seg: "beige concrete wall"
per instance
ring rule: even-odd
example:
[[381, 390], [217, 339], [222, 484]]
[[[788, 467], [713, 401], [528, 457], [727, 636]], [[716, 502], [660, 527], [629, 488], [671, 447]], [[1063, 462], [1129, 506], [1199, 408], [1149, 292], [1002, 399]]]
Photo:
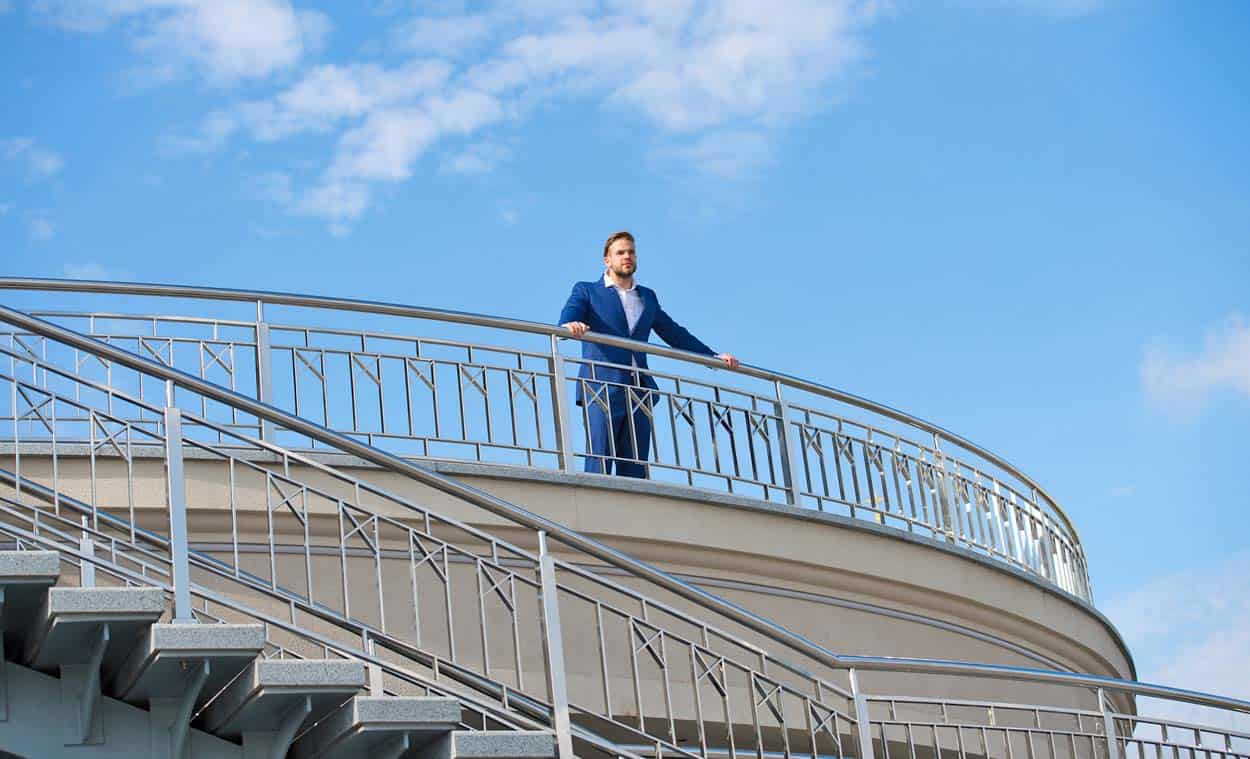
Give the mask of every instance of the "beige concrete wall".
[[[759, 509], [740, 499], [589, 476], [537, 476], [523, 472], [450, 464], [443, 467], [465, 481], [704, 585], [708, 589], [841, 653], [955, 659], [1032, 667], [1053, 666], [1131, 678], [1131, 663], [1112, 627], [1090, 607], [1022, 575], [925, 540], [903, 539], [892, 531], [779, 509]], [[242, 545], [238, 566], [260, 577], [270, 577], [266, 482], [261, 471], [195, 458], [186, 462], [192, 539], [231, 565], [232, 524]], [[333, 551], [314, 556], [309, 564], [298, 550], [273, 558], [280, 584], [303, 594], [310, 573], [318, 602], [339, 610], [350, 598], [353, 617], [377, 626], [379, 601], [385, 600], [390, 631], [416, 640], [410, 565], [402, 556], [382, 560], [383, 598], [375, 590], [376, 567], [370, 558], [348, 558], [348, 578]], [[516, 641], [509, 630], [511, 618], [495, 599], [486, 608], [492, 676], [516, 684], [518, 647], [527, 691], [542, 683], [542, 653], [533, 590], [521, 587]], [[139, 522], [162, 528], [165, 498], [162, 467], [158, 460], [138, 459], [128, 470], [123, 461], [102, 459], [96, 463], [95, 498], [122, 514], [133, 500]], [[1022, 686], [869, 674], [868, 691], [1090, 706], [1088, 693]], [[414, 503], [484, 528], [527, 549], [533, 548], [534, 535], [409, 480], [363, 467], [349, 471]], [[598, 637], [586, 608], [565, 604], [571, 683], [576, 701], [590, 705], [603, 702]], [[470, 565], [453, 566], [451, 604], [459, 658], [474, 670], [482, 668], [477, 579]], [[615, 711], [636, 714], [638, 697], [624, 651], [630, 639], [621, 626], [604, 634], [605, 644], [615, 655], [607, 678]], [[435, 611], [444, 601], [444, 588], [426, 567], [417, 581], [423, 603], [422, 645], [450, 654], [446, 620]], [[311, 496], [306, 530], [313, 545], [336, 546], [340, 527], [333, 500]], [[87, 500], [91, 495], [89, 466], [86, 459], [62, 458], [57, 469], [62, 490]], [[674, 661], [669, 677], [672, 707], [678, 715], [694, 713], [689, 661]], [[280, 509], [272, 516], [275, 542], [295, 548], [304, 542], [305, 525]], [[642, 713], [659, 714], [664, 707], [658, 671], [648, 671], [642, 656]], [[351, 501], [354, 489], [319, 472], [301, 469], [289, 475]], [[371, 509], [403, 520], [413, 519], [413, 511], [397, 501], [368, 497]], [[23, 457], [24, 475], [51, 482], [47, 459]], [[730, 631], [775, 652], [778, 646], [730, 626]], [[641, 585], [639, 589], [683, 609], [690, 605]], [[384, 533], [383, 547], [403, 553], [407, 548]], [[735, 703], [748, 703], [745, 684], [734, 685]]]

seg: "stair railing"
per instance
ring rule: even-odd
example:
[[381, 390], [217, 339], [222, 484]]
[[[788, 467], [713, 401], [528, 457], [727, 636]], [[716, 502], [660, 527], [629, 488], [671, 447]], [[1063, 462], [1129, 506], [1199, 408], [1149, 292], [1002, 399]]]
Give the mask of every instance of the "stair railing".
[[[1109, 692], [1147, 695], [1250, 713], [1250, 703], [1174, 689], [1084, 675], [952, 662], [928, 662], [872, 657], [850, 657], [837, 655], [738, 607], [530, 512], [415, 465], [363, 445], [313, 424], [229, 392], [209, 383], [11, 309], [0, 307], [0, 318], [35, 333], [71, 346], [142, 374], [155, 377], [282, 427], [291, 429], [356, 456], [386, 470], [399, 473], [529, 528], [535, 533], [552, 537], [602, 562], [613, 565], [668, 592], [790, 649], [821, 665], [849, 673], [851, 685], [849, 693], [833, 686], [838, 696], [850, 695], [855, 715], [848, 720], [856, 723], [861, 757], [871, 756], [873, 751], [873, 729], [878, 730], [881, 744], [891, 742], [888, 731], [902, 722], [873, 717], [874, 705], [888, 702], [893, 711], [903, 699], [874, 696], [863, 692], [856, 684], [856, 673], [881, 669], [894, 672], [910, 671], [978, 678], [1000, 678], [1021, 681], [1069, 685]], [[641, 647], [630, 646], [634, 653], [650, 656], [663, 666], [666, 658], [664, 638], [679, 639], [677, 635], [651, 623], [645, 616], [647, 608], [664, 608], [663, 604], [635, 595], [644, 603], [642, 616], [630, 615], [631, 632], [641, 640]], [[785, 712], [773, 699], [784, 691], [783, 684], [765, 674], [768, 663], [784, 666], [759, 648], [761, 668], [748, 670], [754, 700], [760, 696], [755, 708]], [[655, 740], [658, 752], [686, 753], [669, 741], [677, 733], [670, 716], [668, 730], [648, 729], [639, 708], [639, 734]], [[710, 677], [723, 689], [725, 681], [716, 679], [716, 668], [725, 666], [725, 657], [716, 658], [716, 652], [696, 649], [697, 641], [688, 638], [681, 643], [690, 645], [693, 654], [710, 656], [705, 670], [694, 669], [694, 680]], [[36, 378], [42, 376], [45, 386], [49, 377], [54, 375], [62, 382], [74, 380], [71, 376], [9, 351], [10, 360], [29, 363]], [[49, 402], [56, 403], [50, 397], [36, 403], [27, 397], [29, 419], [40, 417], [51, 435], [51, 450], [55, 455], [57, 423], [50, 423], [38, 413]], [[605, 580], [571, 564], [560, 564], [561, 568], [584, 581], [603, 584]], [[1104, 710], [1109, 716], [1103, 725], [1113, 727], [1120, 721], [1137, 719], [1124, 711], [1110, 712], [1104, 702]], [[109, 388], [92, 388], [102, 394], [110, 408], [114, 402], [135, 403]], [[150, 409], [150, 429], [168, 431], [167, 418]], [[223, 436], [232, 434], [229, 430], [198, 419], [194, 422]], [[715, 746], [706, 742], [707, 736], [701, 735], [700, 753], [705, 756], [714, 752]], [[25, 391], [45, 391], [37, 381], [20, 385]], [[788, 739], [789, 731], [781, 716], [781, 739]], [[17, 428], [17, 404], [14, 400], [13, 410], [15, 436]], [[706, 632], [712, 629], [694, 619], [695, 627]], [[790, 675], [805, 676], [803, 670], [789, 667]], [[16, 398], [20, 381], [13, 377], [13, 392]], [[194, 442], [184, 437], [182, 448], [194, 447]], [[1005, 705], [981, 704], [993, 714], [993, 709]], [[806, 720], [821, 719], [824, 715], [807, 714]], [[573, 584], [569, 583], [558, 591], [572, 592]], [[130, 433], [143, 429], [139, 425], [131, 424]], [[726, 712], [726, 723], [733, 722], [733, 715]], [[760, 740], [756, 752], [764, 752], [764, 746]], [[688, 619], [672, 608], [665, 610]], [[657, 638], [661, 641], [659, 649], [652, 645]], [[488, 593], [498, 590], [497, 586], [486, 589]], [[60, 398], [58, 402], [69, 403], [70, 399]], [[161, 441], [167, 450], [168, 437]], [[729, 749], [733, 753], [731, 731]], [[118, 443], [112, 436], [110, 446]], [[808, 707], [817, 702], [809, 699]], [[21, 446], [15, 445], [15, 456]]]

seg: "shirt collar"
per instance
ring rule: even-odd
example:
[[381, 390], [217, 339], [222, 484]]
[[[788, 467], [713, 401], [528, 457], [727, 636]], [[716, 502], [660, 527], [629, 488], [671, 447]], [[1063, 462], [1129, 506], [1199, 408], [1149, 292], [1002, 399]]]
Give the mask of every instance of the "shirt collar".
[[603, 277], [603, 285], [608, 288], [615, 288], [623, 292], [632, 292], [638, 287], [636, 277], [633, 284], [628, 288], [621, 289], [615, 285], [609, 277], [608, 273], [606, 271]]

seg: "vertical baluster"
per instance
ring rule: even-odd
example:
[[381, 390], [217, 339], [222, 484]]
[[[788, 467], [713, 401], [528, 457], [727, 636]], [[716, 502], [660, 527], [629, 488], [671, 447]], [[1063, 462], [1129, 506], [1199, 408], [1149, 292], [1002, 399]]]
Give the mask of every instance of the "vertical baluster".
[[800, 505], [799, 487], [796, 475], [798, 468], [793, 458], [795, 453], [790, 440], [789, 405], [784, 398], [782, 384], [779, 380], [774, 382], [776, 402], [775, 407], [778, 420], [778, 441], [783, 483], [788, 504], [796, 506]]
[[164, 410], [166, 479], [169, 510], [171, 555], [174, 590], [174, 621], [184, 623], [195, 622], [191, 608], [190, 593], [188, 532], [186, 508], [181, 410], [174, 405], [174, 384], [170, 381], [165, 381], [165, 406]]
[[[867, 698], [859, 686], [857, 673], [852, 667], [848, 672], [855, 710], [855, 717], [859, 741], [860, 755], [859, 759], [870, 759], [874, 756], [872, 744], [871, 726]], [[883, 731], [883, 747], [885, 743], [885, 736]]]
[[[264, 319], [264, 301], [256, 300], [255, 341], [256, 379], [257, 397], [262, 403], [273, 404], [272, 381], [272, 362], [269, 325]], [[261, 420], [260, 427], [260, 435], [262, 440], [272, 441], [274, 436], [273, 422]], [[294, 355], [292, 360], [294, 365]]]
[[553, 724], [556, 734], [559, 759], [574, 759], [572, 743], [566, 675], [554, 561], [548, 549], [546, 532], [539, 531], [538, 535], [539, 549], [540, 591], [542, 606], [542, 626], [544, 649], [546, 659], [549, 690], [553, 708]]
[[569, 410], [566, 406], [566, 379], [564, 361], [558, 349], [558, 338], [553, 334], [550, 338], [550, 364], [552, 380], [552, 408], [554, 416], [556, 443], [560, 469], [568, 474], [574, 471], [574, 453], [572, 449], [572, 440], [569, 428]]
[[1109, 707], [1105, 691], [1100, 688], [1097, 693], [1098, 701], [1103, 720], [1108, 752], [1108, 759], [1121, 759], [1121, 755], [1117, 737], [1113, 714]]

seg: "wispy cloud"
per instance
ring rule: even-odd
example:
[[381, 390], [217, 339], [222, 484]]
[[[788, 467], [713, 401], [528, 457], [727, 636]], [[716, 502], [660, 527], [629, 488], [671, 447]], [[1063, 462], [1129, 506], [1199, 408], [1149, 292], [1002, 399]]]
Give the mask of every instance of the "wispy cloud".
[[1058, 18], [1072, 18], [1088, 15], [1103, 9], [1107, 4], [1107, 0], [964, 0], [964, 2], [994, 9], [1010, 10]]
[[883, 3], [872, 0], [779, 0], [769, 4], [726, 1], [657, 2], [549, 0], [541, 3], [495, 3], [476, 7], [473, 13], [426, 10], [397, 21], [389, 42], [406, 59], [390, 66], [364, 61], [310, 67], [279, 92], [214, 110], [194, 133], [167, 142], [181, 152], [213, 151], [240, 137], [264, 144], [312, 133], [334, 135], [334, 146], [319, 177], [293, 188], [289, 211], [323, 218], [341, 233], [368, 210], [379, 187], [409, 180], [423, 156], [436, 148], [444, 153], [435, 165], [443, 173], [473, 175], [495, 170], [504, 155], [497, 130], [542, 112], [541, 105], [568, 98], [588, 99], [643, 126], [656, 145], [652, 156], [715, 178], [741, 178], [768, 166], [781, 131], [801, 115], [836, 104], [838, 84], [866, 54], [860, 35], [878, 16]]
[[113, 272], [102, 264], [95, 262], [70, 262], [64, 264], [61, 272], [63, 277], [74, 279], [93, 280], [106, 280], [117, 279]]
[[492, 142], [482, 142], [468, 146], [463, 150], [444, 159], [441, 165], [441, 169], [444, 173], [470, 176], [484, 174], [493, 170], [502, 162], [508, 158], [510, 151], [502, 145]]
[[[1186, 568], [1158, 577], [1131, 591], [1100, 606], [1121, 631], [1137, 659], [1142, 680], [1239, 698], [1250, 698], [1250, 580], [1250, 553], [1242, 552], [1220, 562]], [[1178, 719], [1213, 721], [1218, 725], [1250, 728], [1250, 717], [1204, 712], [1199, 707], [1151, 702], [1148, 709]]]
[[0, 155], [11, 161], [18, 162], [24, 166], [30, 179], [45, 179], [54, 176], [61, 171], [65, 163], [61, 155], [50, 149], [40, 146], [35, 139], [28, 137], [14, 137], [0, 142]]
[[52, 25], [77, 32], [98, 32], [123, 21], [138, 60], [126, 73], [131, 85], [150, 86], [171, 82], [189, 73], [196, 73], [215, 86], [228, 86], [244, 80], [263, 78], [292, 67], [320, 48], [331, 27], [328, 17], [316, 11], [297, 11], [289, 0], [95, 0], [89, 3], [78, 0], [38, 0], [32, 5], [36, 15]]
[[1131, 486], [1117, 486], [1110, 489], [1109, 494], [1115, 498], [1122, 498], [1132, 496], [1134, 493], [1134, 488]]
[[1141, 376], [1144, 389], [1151, 401], [1165, 410], [1189, 413], [1197, 411], [1219, 392], [1230, 392], [1250, 398], [1250, 324], [1238, 314], [1234, 314], [1207, 332], [1201, 348], [1195, 351], [1177, 351], [1157, 345], [1148, 349], [1141, 365]]
[[28, 232], [31, 239], [37, 242], [45, 242], [50, 240], [56, 235], [56, 230], [55, 226], [48, 215], [46, 211], [33, 211], [27, 214], [27, 218]]

